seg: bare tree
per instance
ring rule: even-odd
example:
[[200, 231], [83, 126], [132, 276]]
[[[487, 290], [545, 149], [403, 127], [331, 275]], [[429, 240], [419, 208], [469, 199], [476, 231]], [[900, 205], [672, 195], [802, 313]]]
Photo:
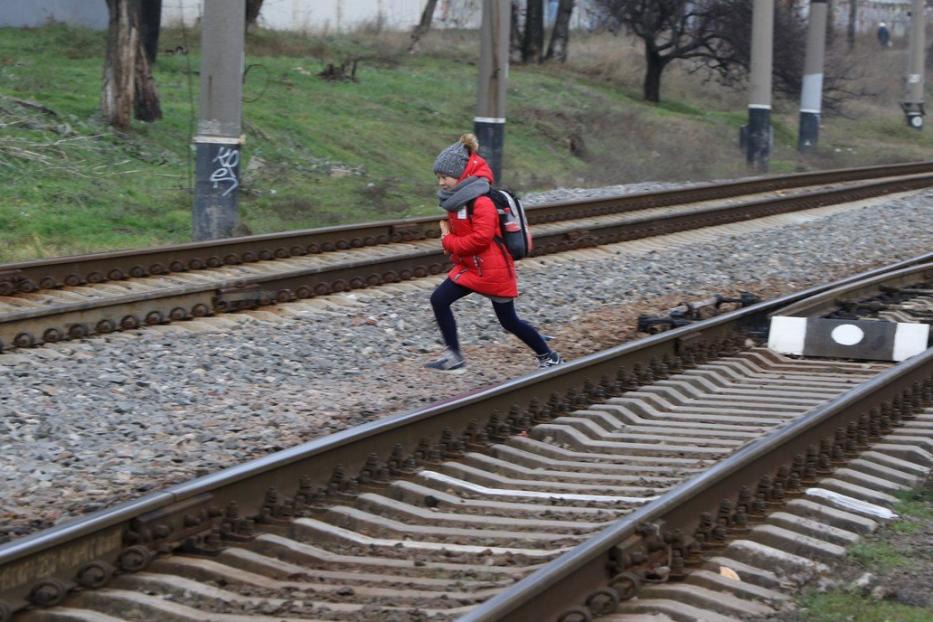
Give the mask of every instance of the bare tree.
[[[806, 47], [806, 23], [797, 16], [792, 5], [779, 3], [775, 5], [773, 36], [772, 86], [775, 92], [793, 98], [798, 98], [802, 84], [803, 66]], [[720, 27], [732, 33], [728, 50], [720, 50], [731, 55], [730, 72], [720, 72], [719, 76], [724, 83], [731, 84], [742, 83], [750, 66], [751, 58], [751, 27], [753, 12], [752, 4], [743, 0], [721, 0], [729, 9], [720, 22]]]
[[140, 18], [141, 0], [107, 0], [109, 15], [108, 40], [102, 87], [101, 110], [105, 120], [116, 127], [126, 129], [130, 127], [131, 112], [135, 111], [136, 118], [143, 121], [154, 121], [162, 117], [158, 96], [140, 34]]
[[520, 0], [511, 0], [510, 9], [511, 9], [510, 30], [510, 59], [514, 62], [520, 62], [522, 51], [524, 47], [522, 30], [520, 25], [521, 9], [521, 4]]
[[614, 30], [624, 29], [641, 39], [644, 45], [646, 68], [643, 85], [643, 96], [647, 101], [660, 102], [661, 79], [664, 69], [674, 60], [692, 60], [715, 71], [728, 72], [736, 62], [735, 56], [731, 51], [731, 30], [721, 27], [729, 9], [728, 3], [717, 0], [595, 0], [595, 4], [606, 12]]
[[541, 62], [544, 49], [544, 11], [543, 0], [527, 0], [525, 16], [525, 27], [522, 51], [522, 61], [526, 63], [532, 62], [539, 63]]
[[847, 27], [847, 41], [849, 50], [854, 49], [856, 40], [856, 30], [858, 15], [858, 0], [849, 0], [849, 15]]
[[827, 47], [831, 47], [834, 45], [836, 32], [836, 0], [827, 0], [827, 22], [826, 43]]
[[[775, 94], [794, 102], [799, 97], [802, 87], [806, 42], [807, 25], [791, 3], [776, 5], [774, 26], [773, 87]], [[719, 71], [720, 82], [744, 88], [744, 82], [750, 63], [752, 5], [746, 0], [721, 0], [729, 8], [721, 22], [721, 27], [732, 34], [728, 48], [722, 48], [720, 53], [731, 55], [727, 71]], [[844, 53], [835, 54], [829, 49], [824, 70], [822, 98], [823, 110], [829, 113], [840, 113], [845, 101], [868, 95], [867, 91], [858, 89], [858, 74], [860, 70], [856, 62]]]
[[147, 60], [150, 65], [155, 64], [157, 57], [161, 22], [162, 0], [142, 0], [140, 10], [140, 36]]
[[421, 39], [430, 29], [438, 0], [428, 0], [421, 15], [419, 23], [413, 30], [411, 34], [411, 41], [408, 50], [409, 53], [416, 53], [419, 49], [419, 44]]
[[567, 50], [569, 39], [569, 31], [570, 19], [574, 8], [575, 0], [560, 0], [545, 60], [551, 60], [555, 58], [561, 62], [566, 62], [567, 58]]

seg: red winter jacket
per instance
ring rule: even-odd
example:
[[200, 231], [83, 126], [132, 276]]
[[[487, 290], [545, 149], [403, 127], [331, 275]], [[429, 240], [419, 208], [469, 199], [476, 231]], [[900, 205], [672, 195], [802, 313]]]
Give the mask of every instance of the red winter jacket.
[[[513, 298], [518, 295], [517, 281], [514, 264], [511, 256], [503, 246], [495, 241], [494, 237], [502, 238], [497, 211], [489, 196], [481, 196], [474, 200], [472, 210], [465, 205], [460, 210], [447, 213], [450, 233], [443, 238], [443, 247], [450, 255], [454, 266], [447, 275], [452, 281], [478, 293], [499, 297]], [[493, 184], [493, 174], [486, 161], [477, 154], [472, 154], [459, 181], [472, 176], [483, 177]]]

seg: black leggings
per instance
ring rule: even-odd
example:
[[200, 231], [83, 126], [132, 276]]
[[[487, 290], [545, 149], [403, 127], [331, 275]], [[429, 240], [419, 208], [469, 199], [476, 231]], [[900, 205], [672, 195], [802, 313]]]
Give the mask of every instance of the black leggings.
[[[455, 319], [450, 306], [458, 300], [474, 292], [447, 279], [433, 293], [430, 298], [436, 319], [447, 347], [456, 352], [460, 352]], [[549, 354], [550, 349], [542, 337], [532, 326], [518, 318], [514, 306], [514, 301], [510, 300], [506, 302], [492, 302], [498, 321], [504, 329], [515, 335], [539, 355]]]

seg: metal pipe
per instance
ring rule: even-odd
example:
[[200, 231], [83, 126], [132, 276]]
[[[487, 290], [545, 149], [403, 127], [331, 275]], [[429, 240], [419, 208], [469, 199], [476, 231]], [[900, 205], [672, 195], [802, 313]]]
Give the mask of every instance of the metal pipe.
[[243, 138], [241, 134], [243, 65], [245, 20], [245, 0], [204, 0], [199, 118], [197, 134], [194, 140], [196, 148], [196, 184], [193, 211], [193, 236], [195, 240], [202, 240], [231, 237], [238, 220], [237, 199], [240, 182], [239, 165]]
[[481, 48], [478, 83], [476, 115], [474, 121], [474, 132], [479, 141], [481, 155], [487, 159], [493, 172], [496, 182], [500, 181], [503, 155], [507, 83], [509, 66], [509, 42], [511, 11], [510, 3], [499, 0], [483, 0], [483, 6], [481, 36]]
[[808, 21], [808, 31], [805, 62], [801, 98], [798, 143], [798, 149], [803, 152], [818, 144], [821, 110], [827, 7], [826, 0], [811, 0]]

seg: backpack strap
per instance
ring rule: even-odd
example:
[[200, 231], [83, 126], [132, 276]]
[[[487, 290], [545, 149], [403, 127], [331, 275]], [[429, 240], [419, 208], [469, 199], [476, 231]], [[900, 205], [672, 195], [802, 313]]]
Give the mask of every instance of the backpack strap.
[[489, 198], [495, 208], [496, 204], [491, 194], [492, 190], [491, 188], [490, 191], [484, 194], [478, 196], [468, 201], [466, 205], [467, 207], [467, 214], [470, 219], [472, 219], [473, 212], [475, 203], [479, 198], [484, 197]]
[[[501, 252], [505, 255], [507, 260], [511, 257], [504, 239], [501, 235], [494, 235], [493, 240], [500, 249]], [[496, 214], [497, 228], [501, 230], [502, 226], [501, 220], [499, 219], [498, 208], [495, 202], [490, 195], [490, 193], [488, 193], [479, 196], [484, 196], [490, 199], [493, 204]], [[472, 224], [472, 218], [475, 200], [481, 197], [477, 197], [467, 202], [467, 215]]]

